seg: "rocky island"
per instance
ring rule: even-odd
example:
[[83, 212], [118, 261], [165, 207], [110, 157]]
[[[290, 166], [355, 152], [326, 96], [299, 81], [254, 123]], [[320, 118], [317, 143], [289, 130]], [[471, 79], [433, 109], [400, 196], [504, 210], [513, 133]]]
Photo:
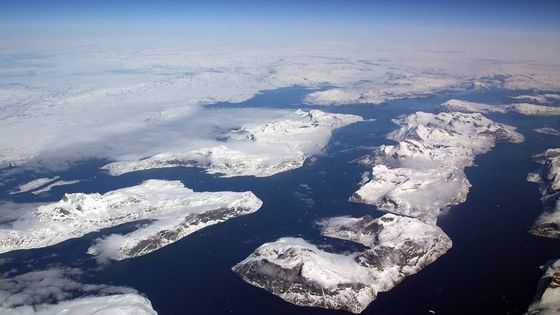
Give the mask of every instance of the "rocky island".
[[397, 214], [420, 218], [426, 222], [435, 222], [439, 214], [448, 207], [465, 201], [470, 185], [464, 173], [464, 168], [473, 165], [476, 155], [487, 152], [498, 142], [508, 142], [519, 143], [524, 141], [524, 137], [516, 131], [514, 127], [497, 123], [477, 113], [469, 114], [456, 112], [435, 114], [419, 112], [406, 116], [402, 116], [392, 121], [401, 127], [389, 134], [388, 138], [397, 142], [397, 145], [383, 145], [365, 162], [373, 166], [371, 177], [349, 200], [374, 205], [379, 209]]
[[21, 249], [29, 249], [49, 246], [96, 231], [126, 223], [144, 220], [147, 222], [134, 231], [124, 235], [114, 234], [99, 240], [89, 249], [89, 253], [100, 257], [119, 260], [146, 254], [172, 243], [204, 227], [257, 211], [263, 203], [252, 192], [195, 192], [178, 181], [148, 180], [139, 185], [120, 189], [101, 194], [96, 193], [88, 194], [80, 193], [66, 194], [59, 202], [43, 205], [24, 213], [17, 219], [0, 227], [0, 253]]
[[449, 111], [454, 111], [478, 113], [487, 113], [491, 112], [504, 113], [515, 113], [526, 116], [556, 116], [560, 115], [560, 107], [543, 105], [538, 105], [527, 103], [518, 103], [502, 105], [493, 105], [466, 101], [462, 100], [453, 99], [441, 104], [442, 109]]
[[390, 290], [407, 276], [414, 274], [444, 254], [451, 246], [451, 241], [439, 227], [425, 223], [417, 219], [387, 214], [378, 219], [368, 216], [360, 218], [340, 217], [332, 218], [321, 222], [322, 228], [321, 233], [325, 236], [359, 243], [365, 246], [365, 250], [351, 253], [331, 253], [300, 238], [282, 238], [274, 242], [264, 244], [258, 248], [248, 257], [233, 268], [246, 282], [266, 290], [293, 304], [343, 310], [359, 314], [376, 298], [378, 293]]

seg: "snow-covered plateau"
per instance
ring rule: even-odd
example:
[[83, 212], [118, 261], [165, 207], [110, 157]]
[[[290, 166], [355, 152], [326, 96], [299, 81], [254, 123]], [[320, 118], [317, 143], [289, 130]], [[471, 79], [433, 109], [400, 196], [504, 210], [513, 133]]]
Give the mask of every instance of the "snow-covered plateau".
[[488, 152], [498, 141], [519, 143], [524, 141], [524, 137], [516, 131], [514, 127], [494, 122], [478, 113], [447, 112], [436, 114], [418, 112], [407, 116], [402, 116], [392, 121], [401, 127], [390, 133], [387, 137], [399, 143], [395, 145], [381, 145], [366, 162], [374, 167], [370, 178], [351, 196], [350, 201], [375, 205], [381, 210], [393, 213], [420, 218], [426, 222], [434, 223], [441, 212], [451, 206], [465, 201], [470, 185], [464, 173], [464, 168], [472, 165], [476, 155]]
[[241, 176], [250, 176], [263, 177], [294, 169], [302, 166], [307, 157], [321, 153], [327, 145], [333, 130], [362, 120], [360, 116], [343, 114], [334, 114], [316, 110], [305, 111], [297, 110], [289, 118], [258, 124], [246, 125], [238, 129], [229, 131], [226, 135], [223, 144], [184, 152], [170, 152], [158, 154], [141, 160], [116, 162], [104, 166], [103, 169], [107, 170], [111, 175], [119, 175], [130, 172], [155, 168], [176, 167], [201, 167], [211, 174], [219, 174], [224, 177]]
[[527, 314], [530, 315], [545, 315], [560, 314], [560, 260], [548, 261], [544, 268], [545, 272], [539, 281], [533, 303], [529, 306]]
[[274, 242], [263, 244], [244, 260], [231, 269], [238, 274], [248, 283], [266, 290], [293, 304], [349, 311], [355, 313], [360, 313], [376, 298], [378, 293], [390, 290], [407, 276], [414, 274], [444, 254], [452, 245], [451, 241], [439, 227], [425, 223], [417, 219], [389, 214], [376, 219], [366, 216], [361, 218], [337, 217], [322, 221], [322, 234], [327, 237], [351, 241], [364, 245], [366, 250], [350, 253], [334, 253], [328, 252], [300, 238], [282, 238]]
[[21, 214], [19, 218], [3, 226], [0, 230], [0, 253], [21, 249], [29, 249], [50, 246], [72, 238], [80, 237], [91, 232], [125, 223], [140, 221], [147, 222], [134, 231], [124, 235], [113, 234], [98, 241], [87, 251], [101, 259], [112, 259], [119, 260], [143, 255], [159, 249], [184, 237], [202, 228], [257, 211], [263, 203], [252, 192], [195, 192], [178, 181], [148, 180], [139, 185], [120, 189], [101, 194], [96, 193], [88, 194], [80, 193], [66, 194], [59, 202], [43, 205]]
[[490, 112], [507, 113], [511, 112], [527, 116], [556, 116], [560, 115], [560, 107], [554, 106], [537, 105], [526, 103], [521, 103], [502, 105], [492, 105], [461, 100], [453, 99], [441, 104], [442, 109], [449, 111], [455, 111], [477, 113], [488, 113]]
[[542, 164], [542, 167], [537, 171], [529, 174], [527, 179], [532, 182], [539, 183], [542, 196], [541, 200], [544, 211], [537, 219], [531, 228], [530, 233], [540, 236], [555, 238], [560, 238], [560, 148], [556, 148], [547, 150], [541, 154], [534, 156], [533, 159], [536, 163]]

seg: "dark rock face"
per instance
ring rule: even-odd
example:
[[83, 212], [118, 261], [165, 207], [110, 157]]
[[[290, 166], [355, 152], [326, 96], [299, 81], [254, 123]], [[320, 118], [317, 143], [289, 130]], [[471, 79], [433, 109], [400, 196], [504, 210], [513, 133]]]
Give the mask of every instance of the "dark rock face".
[[124, 251], [124, 258], [130, 258], [140, 256], [152, 252], [181, 239], [192, 232], [193, 230], [197, 230], [201, 227], [212, 224], [216, 224], [233, 218], [253, 212], [252, 209], [238, 207], [240, 208], [221, 208], [197, 214], [191, 214], [185, 217], [182, 223], [171, 230], [164, 230], [159, 232], [151, 238], [140, 241], [137, 245]]
[[541, 223], [539, 222], [535, 222], [531, 227], [529, 231], [532, 234], [536, 236], [546, 237], [553, 238], [559, 238], [560, 240], [560, 227], [558, 223], [554, 222], [545, 222]]

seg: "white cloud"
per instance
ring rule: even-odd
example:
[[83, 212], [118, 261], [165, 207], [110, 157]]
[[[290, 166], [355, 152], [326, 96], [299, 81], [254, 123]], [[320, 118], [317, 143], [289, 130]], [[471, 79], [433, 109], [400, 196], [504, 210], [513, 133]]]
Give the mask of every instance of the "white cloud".
[[0, 279], [0, 312], [4, 314], [62, 314], [97, 314], [101, 313], [114, 314], [156, 314], [151, 305], [150, 301], [138, 294], [134, 289], [101, 284], [86, 284], [79, 282], [82, 272], [77, 269], [67, 268], [53, 268], [12, 276], [5, 276]]
[[[379, 103], [386, 100], [430, 93], [451, 87], [471, 85], [473, 81], [510, 88], [560, 89], [559, 61], [549, 56], [538, 59], [519, 59], [511, 52], [498, 58], [494, 51], [483, 52], [468, 46], [454, 50], [443, 47], [430, 50], [408, 45], [380, 43], [310, 43], [303, 45], [274, 45], [192, 46], [175, 40], [172, 45], [163, 42], [153, 48], [134, 43], [134, 49], [123, 49], [127, 44], [98, 43], [89, 47], [73, 44], [70, 48], [55, 44], [47, 46], [42, 54], [20, 48], [0, 50], [0, 103], [2, 107], [0, 130], [0, 165], [20, 164], [32, 161], [43, 163], [45, 167], [66, 166], [66, 160], [93, 158], [121, 159], [125, 156], [145, 157], [156, 154], [153, 144], [158, 144], [160, 152], [167, 152], [197, 129], [185, 127], [184, 133], [169, 128], [182, 121], [202, 127], [199, 135], [232, 119], [238, 123], [236, 127], [251, 120], [240, 121], [250, 110], [235, 112], [220, 111], [213, 113], [202, 109], [203, 104], [219, 102], [238, 102], [249, 99], [261, 91], [296, 85], [314, 88], [327, 87], [326, 91], [311, 91], [305, 100], [309, 103], [331, 104], [354, 103]], [[166, 139], [164, 150], [157, 140]], [[205, 119], [222, 113], [221, 119]], [[264, 112], [257, 112], [251, 119], [257, 118]]]

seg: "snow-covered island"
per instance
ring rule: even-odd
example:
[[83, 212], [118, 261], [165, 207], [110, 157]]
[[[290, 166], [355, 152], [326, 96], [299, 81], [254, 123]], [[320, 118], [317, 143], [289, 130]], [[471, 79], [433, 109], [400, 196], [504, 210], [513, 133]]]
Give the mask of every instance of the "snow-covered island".
[[538, 105], [527, 103], [519, 103], [503, 105], [492, 105], [461, 100], [453, 99], [441, 104], [441, 108], [448, 111], [455, 111], [475, 113], [487, 113], [492, 112], [503, 113], [507, 113], [511, 112], [527, 116], [556, 116], [560, 115], [560, 107], [552, 106]]
[[547, 94], [537, 95], [522, 95], [511, 97], [513, 99], [521, 101], [527, 101], [535, 103], [543, 104], [547, 104], [555, 102], [560, 101], [560, 94], [546, 93]]
[[25, 183], [18, 186], [17, 190], [11, 191], [10, 194], [16, 194], [28, 192], [34, 190], [35, 190], [46, 185], [50, 183], [52, 183], [59, 179], [59, 176], [56, 176], [52, 178], [38, 178]]
[[250, 176], [263, 177], [294, 169], [302, 166], [307, 157], [320, 153], [328, 143], [333, 130], [362, 120], [360, 116], [344, 114], [335, 114], [314, 110], [307, 111], [297, 110], [290, 118], [261, 124], [249, 125], [228, 132], [222, 145], [202, 148], [185, 152], [168, 152], [155, 155], [141, 160], [115, 162], [102, 167], [112, 175], [119, 175], [130, 172], [156, 168], [175, 167], [201, 167], [211, 174], [219, 174], [224, 177], [241, 176]]
[[60, 176], [56, 176], [52, 178], [40, 178], [32, 180], [26, 183], [22, 184], [18, 186], [17, 190], [11, 191], [10, 194], [17, 194], [29, 192], [36, 195], [45, 193], [49, 192], [53, 188], [59, 186], [63, 186], [75, 184], [79, 182], [79, 180], [59, 180]]
[[139, 185], [120, 189], [101, 194], [96, 193], [88, 194], [80, 193], [66, 194], [59, 202], [43, 205], [33, 210], [22, 213], [19, 218], [0, 228], [0, 253], [21, 249], [29, 249], [50, 246], [72, 238], [80, 237], [91, 232], [125, 223], [143, 220], [148, 222], [134, 231], [124, 235], [113, 234], [103, 239], [98, 239], [96, 244], [91, 247], [88, 252], [102, 259], [112, 259], [119, 260], [143, 255], [159, 249], [184, 237], [202, 228], [233, 218], [255, 212], [261, 207], [262, 203], [252, 192], [195, 192], [178, 181], [148, 180]]
[[376, 298], [378, 293], [390, 290], [407, 276], [414, 274], [444, 254], [452, 245], [451, 241], [439, 227], [423, 222], [417, 219], [388, 214], [376, 219], [369, 216], [360, 218], [338, 217], [325, 220], [321, 223], [323, 236], [346, 240], [362, 244], [367, 248], [361, 252], [347, 253], [334, 253], [328, 252], [300, 238], [282, 238], [274, 242], [264, 244], [258, 248], [247, 258], [231, 269], [238, 274], [247, 282], [270, 292], [293, 304], [349, 311], [355, 313], [360, 313]]
[[554, 128], [548, 127], [541, 127], [543, 128], [538, 128], [534, 129], [535, 132], [548, 135], [560, 137], [560, 130]]
[[541, 278], [537, 286], [537, 290], [533, 302], [529, 307], [527, 314], [530, 315], [535, 315], [558, 314], [560, 313], [560, 260], [553, 260], [548, 262], [544, 267], [545, 273]]
[[529, 181], [539, 183], [542, 196], [541, 201], [545, 210], [537, 219], [531, 228], [530, 233], [540, 236], [555, 238], [560, 238], [560, 148], [556, 148], [547, 150], [541, 154], [534, 156], [533, 159], [536, 163], [542, 164], [540, 170], [529, 174], [527, 178]]
[[524, 141], [524, 137], [516, 131], [514, 127], [494, 122], [478, 113], [470, 113], [447, 112], [436, 114], [419, 112], [393, 120], [400, 128], [389, 134], [388, 138], [398, 142], [396, 145], [381, 145], [367, 161], [373, 168], [370, 180], [364, 183], [349, 200], [374, 205], [381, 210], [393, 213], [420, 218], [426, 222], [435, 222], [439, 214], [448, 207], [465, 201], [470, 185], [464, 173], [464, 168], [472, 165], [476, 155], [488, 152], [498, 141], [519, 143]]

